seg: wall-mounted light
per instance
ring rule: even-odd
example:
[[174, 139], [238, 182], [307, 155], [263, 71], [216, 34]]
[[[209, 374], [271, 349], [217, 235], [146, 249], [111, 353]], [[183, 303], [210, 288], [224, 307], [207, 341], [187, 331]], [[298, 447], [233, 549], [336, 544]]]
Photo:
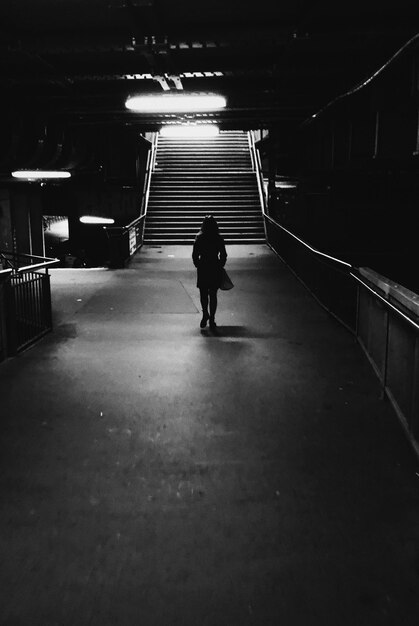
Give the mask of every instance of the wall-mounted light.
[[114, 224], [115, 219], [93, 216], [86, 215], [79, 218], [79, 221], [84, 224], [101, 224], [99, 225], [108, 224]]
[[218, 126], [211, 124], [184, 125], [180, 124], [178, 125], [171, 125], [163, 126], [160, 131], [160, 135], [166, 137], [213, 137], [219, 135], [219, 130]]
[[65, 179], [71, 177], [71, 173], [67, 171], [51, 170], [16, 170], [12, 172], [12, 177], [25, 180], [33, 180], [56, 179]]
[[297, 184], [288, 182], [276, 182], [275, 185], [275, 187], [283, 189], [293, 189], [297, 188]]
[[194, 112], [218, 110], [226, 107], [226, 100], [223, 96], [207, 94], [163, 94], [156, 96], [135, 96], [129, 97], [126, 101], [125, 106], [132, 111], [143, 113], [179, 113]]

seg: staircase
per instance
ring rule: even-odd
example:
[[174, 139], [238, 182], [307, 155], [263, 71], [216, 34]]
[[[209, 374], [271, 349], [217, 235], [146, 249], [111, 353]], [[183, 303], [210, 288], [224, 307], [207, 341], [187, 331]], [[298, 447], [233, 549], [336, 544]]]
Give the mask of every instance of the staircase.
[[264, 229], [256, 176], [252, 166], [247, 133], [242, 131], [221, 131], [218, 136], [209, 138], [158, 138], [155, 169], [152, 175], [143, 243], [150, 244], [192, 244], [205, 215], [212, 214], [216, 218], [226, 243], [259, 243], [265, 241]]

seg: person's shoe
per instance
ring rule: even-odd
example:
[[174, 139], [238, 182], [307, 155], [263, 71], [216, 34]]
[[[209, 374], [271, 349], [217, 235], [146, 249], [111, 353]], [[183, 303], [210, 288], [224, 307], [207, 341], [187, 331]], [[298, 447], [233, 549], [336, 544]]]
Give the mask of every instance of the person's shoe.
[[210, 328], [213, 329], [217, 327], [216, 323], [214, 318], [210, 318], [209, 323]]
[[200, 328], [205, 328], [207, 324], [209, 317], [210, 316], [206, 313], [203, 313], [203, 316], [200, 323]]

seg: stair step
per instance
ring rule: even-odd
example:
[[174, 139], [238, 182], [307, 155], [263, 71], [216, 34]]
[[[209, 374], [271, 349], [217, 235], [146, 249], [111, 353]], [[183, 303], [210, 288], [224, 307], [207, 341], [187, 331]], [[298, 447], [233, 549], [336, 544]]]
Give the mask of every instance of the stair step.
[[[187, 222], [200, 223], [205, 216], [202, 214], [193, 214], [185, 213], [181, 214], [175, 213], [171, 214], [169, 213], [161, 214], [160, 212], [152, 213], [148, 212], [147, 217], [148, 223], [154, 222], [167, 223], [172, 223], [176, 221], [181, 222]], [[263, 221], [260, 213], [255, 212], [249, 215], [237, 214], [231, 214], [221, 215], [217, 213], [215, 217], [220, 224], [243, 222], [243, 221], [255, 223], [256, 222], [260, 223]]]
[[222, 159], [226, 160], [229, 159], [250, 161], [251, 159], [249, 153], [244, 150], [240, 151], [226, 150], [222, 151], [214, 149], [212, 150], [205, 149], [199, 150], [191, 150], [187, 151], [180, 148], [176, 150], [169, 149], [166, 151], [159, 150], [157, 158], [165, 158], [172, 159], [176, 158], [187, 159], [198, 157], [203, 159], [207, 158], [216, 159]]
[[[201, 223], [207, 214], [205, 211], [198, 213], [194, 212], [189, 213], [165, 212], [163, 215], [158, 212], [147, 212], [147, 223], [151, 220], [159, 219], [162, 221], [171, 222], [174, 220], [182, 221], [187, 220], [192, 220]], [[235, 221], [236, 223], [240, 221], [248, 221], [250, 220], [255, 221], [262, 220], [260, 211], [256, 211], [243, 213], [235, 212], [217, 212], [211, 213], [220, 224], [226, 221]]]
[[[172, 239], [168, 242], [164, 239], [144, 239], [144, 245], [151, 246], [163, 246], [168, 243], [174, 246], [188, 246], [192, 247], [195, 240], [193, 239]], [[267, 243], [265, 237], [250, 238], [244, 237], [246, 238], [230, 239], [224, 239], [224, 243], [227, 245], [250, 245]]]
[[201, 208], [207, 207], [213, 209], [217, 208], [224, 209], [231, 209], [233, 208], [238, 209], [256, 207], [260, 209], [260, 205], [254, 201], [242, 202], [239, 204], [233, 202], [229, 204], [225, 202], [221, 204], [217, 202], [212, 203], [208, 201], [206, 202], [195, 202], [191, 201], [189, 204], [185, 202], [179, 203], [163, 201], [157, 201], [149, 200], [149, 208], [157, 209], [159, 208], [176, 209]]
[[[196, 211], [161, 211], [149, 210], [147, 213], [147, 217], [161, 216], [162, 219], [172, 219], [176, 217], [182, 218], [201, 219], [206, 215], [206, 210]], [[240, 218], [261, 217], [261, 213], [260, 209], [247, 210], [243, 211], [236, 211], [218, 210], [218, 209], [212, 213], [218, 219], [225, 219], [227, 218], [236, 220]]]
[[209, 184], [214, 183], [217, 181], [225, 183], [232, 184], [236, 181], [239, 182], [247, 182], [255, 180], [255, 173], [247, 171], [240, 171], [224, 173], [225, 172], [214, 172], [209, 181], [208, 176], [202, 173], [195, 174], [190, 172], [185, 172], [184, 174], [177, 172], [173, 173], [154, 171], [152, 175], [152, 180], [170, 182], [174, 181], [178, 182], [183, 181], [187, 183], [195, 181], [199, 183], [208, 182]]
[[[158, 229], [170, 229], [177, 228], [182, 229], [187, 228], [191, 228], [195, 229], [201, 226], [203, 220], [179, 220], [167, 222], [148, 220], [148, 217], [146, 226], [148, 231], [149, 228]], [[240, 229], [244, 227], [254, 229], [258, 229], [263, 227], [263, 221], [259, 220], [245, 220], [233, 221], [219, 221], [218, 224], [220, 229]]]
[[[195, 240], [195, 237], [178, 237], [175, 236], [171, 237], [163, 237], [159, 238], [155, 237], [151, 238], [145, 238], [143, 243], [150, 245], [161, 245], [170, 244], [183, 245], [183, 244], [192, 246]], [[265, 236], [261, 237], [249, 237], [238, 234], [235, 238], [230, 236], [223, 239], [226, 244], [247, 244], [266, 243]]]
[[[180, 230], [176, 231], [148, 231], [145, 239], [166, 239], [170, 240], [176, 238], [176, 239], [187, 238], [191, 241], [194, 241], [200, 231], [195, 229], [188, 232]], [[224, 232], [220, 231], [220, 235], [224, 240], [228, 239], [245, 238], [264, 238], [265, 234], [263, 229], [255, 231], [238, 230], [230, 232], [226, 231]]]
[[167, 181], [155, 180], [151, 183], [150, 189], [155, 190], [159, 189], [166, 190], [172, 189], [177, 191], [183, 189], [188, 192], [192, 192], [201, 190], [216, 191], [222, 192], [227, 191], [233, 191], [240, 190], [241, 192], [256, 189], [256, 180], [254, 186], [250, 180], [244, 181], [238, 181], [236, 185], [234, 183], [234, 179], [230, 182], [213, 180], [206, 185], [205, 181], [199, 180], [193, 181], [192, 179], [186, 180], [179, 179], [175, 180], [172, 179]]
[[[147, 224], [159, 220], [159, 223], [168, 223], [189, 221], [201, 224], [204, 218], [207, 214], [204, 212], [201, 214], [194, 214], [190, 215], [186, 214], [180, 214], [174, 213], [170, 215], [167, 214], [161, 217], [159, 213], [147, 213]], [[220, 225], [226, 222], [240, 223], [244, 221], [248, 222], [259, 223], [263, 221], [260, 214], [254, 213], [249, 215], [235, 214], [228, 214], [224, 215], [219, 213], [212, 213]]]
[[265, 241], [264, 230], [256, 175], [252, 168], [252, 164], [247, 133], [243, 131], [222, 131], [217, 137], [205, 139], [159, 138], [157, 148], [155, 169], [152, 174], [144, 237], [145, 243], [183, 243], [192, 244], [206, 214], [212, 213], [219, 222], [220, 231], [226, 242], [247, 243]]
[[[174, 236], [185, 235], [196, 236], [200, 229], [192, 228], [183, 228], [179, 229], [173, 228], [168, 228], [166, 229], [148, 229], [148, 236], [158, 235], [161, 236], [169, 236], [176, 235]], [[221, 236], [235, 236], [239, 234], [244, 235], [256, 235], [261, 236], [263, 232], [263, 228], [258, 229], [242, 228], [237, 228], [233, 229], [220, 229]]]
[[259, 194], [255, 191], [254, 193], [236, 194], [221, 194], [217, 195], [213, 194], [204, 194], [200, 192], [193, 192], [186, 194], [159, 193], [157, 197], [155, 193], [150, 193], [150, 202], [155, 199], [159, 203], [168, 201], [175, 203], [183, 203], [188, 204], [196, 202], [204, 203], [207, 202], [214, 202], [222, 204], [240, 203], [247, 201], [253, 201], [259, 204]]

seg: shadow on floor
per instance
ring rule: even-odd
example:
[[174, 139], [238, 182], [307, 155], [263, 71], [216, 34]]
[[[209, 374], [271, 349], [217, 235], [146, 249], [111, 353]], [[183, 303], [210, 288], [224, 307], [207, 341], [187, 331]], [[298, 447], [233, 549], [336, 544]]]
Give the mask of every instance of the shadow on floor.
[[218, 337], [235, 338], [261, 339], [278, 338], [284, 338], [280, 333], [267, 330], [265, 331], [246, 326], [236, 325], [220, 325], [214, 329], [206, 328], [201, 331], [203, 335]]

